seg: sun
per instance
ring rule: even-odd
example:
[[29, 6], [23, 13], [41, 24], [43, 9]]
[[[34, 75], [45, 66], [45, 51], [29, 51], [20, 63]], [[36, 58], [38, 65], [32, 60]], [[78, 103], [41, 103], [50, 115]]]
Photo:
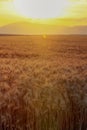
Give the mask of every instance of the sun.
[[25, 17], [35, 19], [45, 19], [56, 18], [65, 16], [67, 11], [66, 11], [69, 4], [68, 0], [14, 0], [13, 3], [17, 13]]

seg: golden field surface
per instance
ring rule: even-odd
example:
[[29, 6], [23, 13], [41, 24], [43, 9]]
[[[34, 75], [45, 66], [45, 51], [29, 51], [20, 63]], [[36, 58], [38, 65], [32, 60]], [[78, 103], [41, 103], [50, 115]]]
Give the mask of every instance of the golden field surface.
[[0, 36], [0, 130], [87, 130], [87, 36], [81, 36], [76, 36]]

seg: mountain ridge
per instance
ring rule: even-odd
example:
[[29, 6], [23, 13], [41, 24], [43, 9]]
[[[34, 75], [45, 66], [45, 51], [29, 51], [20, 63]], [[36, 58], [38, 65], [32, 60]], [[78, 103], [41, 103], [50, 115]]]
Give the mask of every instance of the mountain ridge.
[[53, 25], [43, 24], [39, 23], [23, 22], [16, 22], [18, 23], [14, 23], [6, 25], [0, 28], [0, 34], [10, 34], [15, 35], [13, 34], [18, 35], [31, 35], [46, 34], [87, 34], [87, 26], [79, 26], [69, 27], [65, 26]]

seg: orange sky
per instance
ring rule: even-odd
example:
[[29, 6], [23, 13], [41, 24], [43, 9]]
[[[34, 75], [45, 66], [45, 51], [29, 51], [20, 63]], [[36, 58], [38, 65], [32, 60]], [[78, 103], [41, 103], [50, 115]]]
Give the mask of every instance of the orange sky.
[[72, 3], [71, 4], [67, 10], [67, 11], [66, 15], [65, 15], [61, 17], [57, 17], [52, 19], [53, 18], [46, 20], [47, 19], [43, 20], [41, 19], [37, 20], [27, 17], [29, 18], [27, 18], [18, 12], [17, 11], [15, 7], [14, 8], [13, 0], [0, 0], [0, 27], [10, 24], [18, 22], [23, 22], [21, 21], [26, 22], [24, 21], [28, 22], [37, 23], [47, 24], [51, 25], [49, 24], [60, 26], [67, 26], [71, 27], [76, 26], [86, 26], [87, 24], [87, 1], [85, 0], [68, 0]]

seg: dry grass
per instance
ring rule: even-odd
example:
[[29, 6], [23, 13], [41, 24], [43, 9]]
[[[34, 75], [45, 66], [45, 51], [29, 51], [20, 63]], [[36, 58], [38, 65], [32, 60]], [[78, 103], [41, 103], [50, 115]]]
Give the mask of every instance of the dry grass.
[[0, 36], [0, 130], [87, 130], [87, 36], [48, 36], [45, 40], [40, 36]]

